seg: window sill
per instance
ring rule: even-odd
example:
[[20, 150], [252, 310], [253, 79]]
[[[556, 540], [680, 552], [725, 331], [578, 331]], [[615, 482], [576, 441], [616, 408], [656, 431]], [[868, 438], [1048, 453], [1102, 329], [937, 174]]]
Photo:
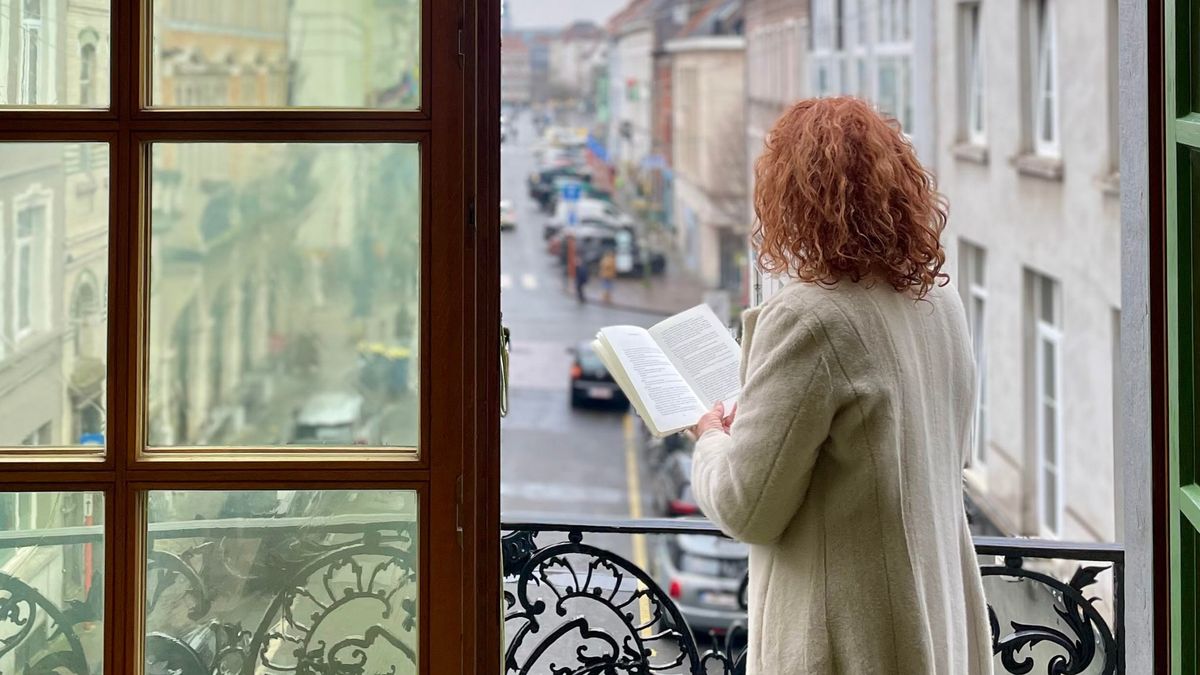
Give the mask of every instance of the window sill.
[[1063, 164], [1060, 158], [1028, 154], [1016, 156], [1013, 160], [1013, 164], [1020, 174], [1045, 180], [1061, 182], [1063, 178]]
[[961, 143], [956, 145], [952, 149], [952, 154], [956, 159], [977, 164], [984, 165], [988, 164], [989, 158], [989, 152], [987, 146], [973, 143]]
[[1115, 171], [1096, 180], [1103, 194], [1110, 197], [1119, 198], [1121, 191], [1120, 173]]

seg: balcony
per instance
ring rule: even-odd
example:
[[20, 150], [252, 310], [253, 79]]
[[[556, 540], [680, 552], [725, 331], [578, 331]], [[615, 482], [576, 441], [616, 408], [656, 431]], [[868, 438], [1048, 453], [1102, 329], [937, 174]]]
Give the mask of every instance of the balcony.
[[[417, 672], [416, 524], [403, 518], [359, 515], [321, 518], [228, 518], [149, 526], [146, 562], [145, 655], [147, 675], [205, 675], [301, 673], [336, 675]], [[746, 628], [741, 618], [704, 636], [690, 629], [686, 616], [654, 574], [613, 549], [635, 536], [634, 550], [644, 550], [647, 537], [722, 536], [709, 522], [698, 520], [512, 519], [503, 523], [505, 673], [568, 675], [650, 672], [724, 674], [745, 672]], [[1125, 554], [1119, 545], [980, 538], [975, 543], [991, 604], [992, 639], [998, 673], [1123, 673], [1122, 586]], [[0, 671], [90, 675], [101, 672], [102, 575], [92, 571], [85, 602], [55, 600], [81, 578], [69, 578], [67, 569], [90, 570], [92, 559], [103, 560], [101, 525], [0, 533]], [[744, 574], [735, 595], [744, 612]], [[48, 580], [47, 571], [62, 569], [62, 580]], [[71, 559], [83, 554], [89, 564], [76, 566]], [[1065, 579], [1046, 570], [1071, 570]]]

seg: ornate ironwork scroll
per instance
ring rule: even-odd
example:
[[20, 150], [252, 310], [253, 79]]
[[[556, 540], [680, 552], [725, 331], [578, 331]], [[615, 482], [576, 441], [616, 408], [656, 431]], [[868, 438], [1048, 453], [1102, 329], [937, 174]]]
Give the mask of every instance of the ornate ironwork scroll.
[[[90, 675], [87, 659], [75, 627], [75, 621], [37, 590], [19, 579], [0, 572], [0, 675], [12, 675], [21, 674]], [[4, 664], [19, 650], [27, 652], [13, 673], [6, 673]]]
[[[1095, 583], [1099, 574], [1114, 568], [1109, 566], [1079, 566], [1067, 583], [1046, 574], [1024, 568], [1021, 556], [1008, 556], [1004, 565], [985, 566], [980, 569], [984, 577], [1001, 577], [1034, 583], [1044, 590], [1046, 601], [1061, 623], [1057, 626], [1009, 620], [1008, 625], [1012, 632], [1004, 632], [993, 603], [989, 603], [989, 617], [993, 650], [1005, 672], [1020, 675], [1037, 672], [1049, 675], [1077, 675], [1086, 671], [1112, 675], [1118, 672], [1120, 648], [1107, 619], [1095, 606], [1099, 599], [1086, 597], [1087, 589]], [[1033, 652], [1038, 645], [1043, 646], [1037, 658]]]
[[510, 636], [505, 655], [505, 672], [522, 675], [587, 675], [607, 673], [708, 672], [710, 664], [726, 673], [738, 672], [741, 656], [714, 649], [702, 654], [695, 637], [676, 605], [649, 574], [618, 554], [582, 542], [582, 531], [571, 531], [566, 540], [539, 549], [534, 544], [536, 533], [519, 531], [505, 536], [503, 548], [506, 574], [515, 584], [515, 591], [505, 591], [505, 623]]

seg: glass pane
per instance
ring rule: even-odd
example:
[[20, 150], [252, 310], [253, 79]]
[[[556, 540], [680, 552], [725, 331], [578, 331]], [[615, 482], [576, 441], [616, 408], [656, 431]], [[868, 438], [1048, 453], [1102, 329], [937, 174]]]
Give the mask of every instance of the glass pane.
[[972, 273], [975, 283], [981, 286], [985, 286], [985, 255], [984, 251], [981, 247], [973, 246], [971, 248], [974, 259]]
[[404, 490], [267, 490], [259, 491], [155, 491], [148, 493], [148, 549], [146, 557], [146, 674], [186, 672], [178, 664], [193, 664], [196, 673], [278, 674], [288, 672], [416, 674], [418, 661], [418, 493]]
[[419, 150], [416, 144], [171, 144], [153, 145], [149, 391], [149, 436], [152, 446], [230, 446], [415, 446], [418, 434], [418, 340], [421, 202]]
[[108, 145], [102, 144], [58, 143], [25, 144], [7, 143], [0, 145], [0, 447], [103, 445], [105, 419], [108, 227]]
[[153, 105], [171, 107], [281, 108], [286, 107], [360, 108], [413, 110], [419, 107], [421, 66], [420, 0], [158, 0], [154, 2]]
[[103, 671], [103, 649], [104, 505], [102, 493], [60, 492], [26, 493], [0, 492], [0, 673], [46, 673], [78, 675], [100, 675]]
[[1040, 305], [1040, 316], [1043, 321], [1052, 325], [1056, 325], [1055, 296], [1055, 282], [1050, 279], [1043, 277], [1037, 277], [1037, 281], [1039, 288], [1040, 297], [1039, 301]]
[[1057, 432], [1058, 420], [1056, 406], [1052, 404], [1043, 404], [1043, 460], [1049, 467], [1058, 467], [1058, 462]]
[[1057, 351], [1055, 343], [1049, 340], [1043, 340], [1041, 348], [1043, 353], [1042, 371], [1043, 385], [1043, 398], [1053, 401], [1057, 400], [1057, 389], [1056, 385]]
[[59, 0], [0, 0], [0, 106], [27, 107], [107, 107], [109, 102], [110, 26], [110, 0], [76, 0], [70, 3]]
[[1057, 502], [1057, 494], [1058, 488], [1056, 475], [1056, 471], [1044, 471], [1043, 487], [1043, 502], [1045, 525], [1053, 532], [1058, 532], [1059, 528]]

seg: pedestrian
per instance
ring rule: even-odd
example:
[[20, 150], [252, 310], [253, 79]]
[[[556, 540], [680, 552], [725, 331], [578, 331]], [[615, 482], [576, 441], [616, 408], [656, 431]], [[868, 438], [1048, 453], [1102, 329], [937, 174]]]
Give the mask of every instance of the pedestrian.
[[756, 168], [754, 200], [760, 268], [792, 279], [780, 292], [744, 316], [741, 395], [733, 411], [718, 404], [691, 430], [696, 437], [691, 484], [698, 505], [725, 533], [750, 544], [748, 675], [817, 675], [837, 673], [987, 675], [993, 670], [987, 606], [964, 507], [962, 469], [969, 454], [975, 402], [975, 366], [962, 303], [942, 269], [946, 257], [941, 240], [948, 207], [896, 123], [856, 97], [801, 100], [784, 113], [770, 133]]
[[590, 273], [588, 261], [581, 255], [577, 254], [576, 258], [575, 273], [575, 284], [577, 300], [581, 304], [586, 303], [585, 287], [589, 280]]
[[599, 264], [599, 274], [603, 291], [603, 301], [607, 306], [612, 304], [612, 292], [617, 274], [616, 256], [614, 251], [608, 250], [603, 255]]

